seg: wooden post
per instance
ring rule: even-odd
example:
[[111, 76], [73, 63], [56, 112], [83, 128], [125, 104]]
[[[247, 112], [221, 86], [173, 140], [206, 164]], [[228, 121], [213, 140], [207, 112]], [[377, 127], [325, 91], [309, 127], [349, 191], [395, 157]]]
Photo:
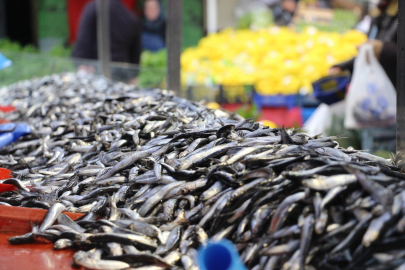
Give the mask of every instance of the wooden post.
[[97, 0], [96, 4], [97, 6], [97, 36], [98, 54], [98, 58], [101, 68], [102, 74], [107, 78], [111, 79], [110, 60], [111, 62], [110, 49], [110, 18], [109, 4], [109, 0]]
[[398, 17], [398, 26], [397, 51], [398, 55], [397, 70], [397, 132], [396, 136], [397, 140], [397, 153], [405, 154], [405, 1], [400, 0], [402, 1], [398, 1], [399, 6]]
[[180, 60], [182, 45], [182, 0], [168, 0], [166, 40], [167, 52], [168, 52], [167, 57], [167, 89], [175, 91], [178, 96], [181, 96], [180, 65]]

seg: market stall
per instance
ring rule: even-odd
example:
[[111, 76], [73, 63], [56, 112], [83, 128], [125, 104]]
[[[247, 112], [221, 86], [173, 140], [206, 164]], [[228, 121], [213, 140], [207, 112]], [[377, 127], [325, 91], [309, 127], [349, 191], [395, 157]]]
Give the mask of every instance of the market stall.
[[[300, 128], [319, 102], [307, 94], [318, 91], [326, 95], [316, 97], [327, 104], [343, 99], [346, 89], [339, 86], [345, 76], [323, 79], [332, 65], [357, 55], [356, 47], [367, 39], [357, 31], [327, 33], [310, 27], [301, 32], [281, 27], [271, 27], [264, 30], [225, 30], [202, 39], [197, 47], [185, 50], [180, 57], [180, 42], [181, 21], [174, 11], [180, 9], [181, 1], [169, 3], [169, 43], [167, 57], [167, 90], [142, 88], [108, 79], [112, 66], [125, 67], [109, 61], [106, 35], [100, 35], [100, 62], [94, 63], [105, 76], [65, 72], [18, 82], [0, 89], [0, 234], [1, 265], [6, 269], [72, 269], [203, 269], [405, 269], [404, 239], [405, 225], [404, 161], [401, 153], [403, 92], [398, 90], [397, 143], [398, 153], [385, 158], [341, 144], [342, 132], [328, 135], [307, 133]], [[402, 73], [403, 50], [399, 49], [399, 90], [403, 88], [405, 78]], [[405, 35], [399, 31], [399, 48], [405, 46]], [[99, 28], [106, 28], [105, 17], [99, 16]], [[107, 6], [100, 6], [99, 12], [108, 17]], [[384, 114], [386, 121], [395, 121], [392, 115]], [[405, 11], [405, 2], [398, 6]], [[400, 15], [400, 27], [405, 25]], [[379, 102], [381, 108], [389, 103]], [[368, 62], [374, 61], [370, 53]]]

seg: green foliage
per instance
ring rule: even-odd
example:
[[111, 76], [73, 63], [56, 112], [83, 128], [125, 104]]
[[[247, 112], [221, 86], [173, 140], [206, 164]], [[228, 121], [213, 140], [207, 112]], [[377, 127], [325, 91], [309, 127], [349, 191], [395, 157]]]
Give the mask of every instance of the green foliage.
[[164, 49], [157, 52], [145, 51], [142, 52], [141, 59], [141, 66], [144, 67], [161, 68], [165, 68], [167, 63], [167, 51]]
[[0, 52], [5, 51], [23, 52], [30, 53], [38, 53], [38, 49], [35, 46], [31, 45], [21, 46], [19, 43], [10, 41], [9, 39], [0, 39]]
[[140, 62], [141, 69], [138, 78], [138, 85], [141, 87], [156, 87], [162, 82], [164, 78], [166, 73], [167, 59], [167, 54], [166, 50], [161, 50], [157, 52], [143, 51], [141, 57], [141, 64]]
[[51, 11], [38, 11], [38, 34], [40, 38], [52, 37], [56, 38], [60, 38], [66, 40], [68, 37], [68, 32], [67, 11], [58, 12], [60, 11], [49, 12]]
[[247, 29], [251, 27], [252, 26], [256, 28], [264, 28], [269, 26], [273, 24], [274, 22], [274, 18], [272, 13], [271, 10], [270, 10], [263, 8], [257, 8], [250, 11], [248, 12], [243, 15], [238, 19], [237, 26], [240, 29]]
[[67, 58], [63, 58], [53, 57], [48, 54], [42, 53], [31, 53], [7, 51], [2, 51], [0, 50], [8, 59], [12, 60], [13, 65], [0, 71], [0, 86], [3, 86], [11, 84], [21, 80], [31, 79], [33, 77], [40, 77], [56, 73], [66, 72], [71, 71], [75, 71], [75, 67], [71, 59]]
[[38, 34], [40, 38], [50, 37], [59, 38], [66, 40], [68, 36], [68, 25], [66, 5], [67, 1], [65, 0], [38, 0]]
[[65, 11], [66, 9], [66, 2], [68, 1], [45, 0], [38, 0], [38, 8], [39, 10], [56, 11]]
[[8, 85], [20, 80], [29, 79], [33, 77], [39, 77], [61, 72], [74, 71], [75, 69], [74, 65], [69, 58], [59, 58], [68, 56], [70, 53], [70, 48], [67, 49], [60, 45], [56, 46], [48, 53], [40, 53], [36, 47], [32, 45], [22, 46], [15, 42], [13, 42], [7, 39], [0, 39], [0, 52], [13, 62], [13, 66], [0, 70], [0, 86]]
[[22, 47], [18, 43], [10, 41], [9, 39], [0, 39], [0, 52], [3, 51], [13, 51], [17, 52], [22, 50]]
[[[33, 53], [40, 53], [38, 49], [33, 45], [31, 45], [21, 46], [19, 43], [11, 41], [8, 39], [0, 39], [0, 52], [12, 52]], [[54, 45], [56, 46], [52, 47], [49, 53], [44, 53], [45, 55], [48, 54], [51, 56], [60, 57], [66, 57], [70, 56], [71, 52], [71, 48], [69, 47], [67, 48], [62, 45]]]
[[182, 20], [183, 21], [182, 46], [184, 48], [192, 47], [197, 45], [199, 41], [203, 36], [203, 5], [201, 0], [186, 0], [188, 1], [183, 1], [183, 5]]
[[71, 51], [72, 49], [70, 47], [66, 48], [65, 46], [61, 45], [55, 45], [55, 46], [51, 48], [50, 53], [51, 56], [62, 57], [69, 57], [71, 55]]
[[[182, 22], [182, 49], [186, 48], [196, 46], [201, 38], [204, 36], [203, 29], [203, 1], [199, 0], [187, 0], [183, 1]], [[162, 0], [161, 2], [164, 10], [167, 10], [167, 4], [168, 0]]]
[[254, 117], [257, 119], [259, 118], [261, 113], [259, 111], [256, 105], [252, 104], [245, 104], [236, 111], [236, 113], [240, 115], [246, 119]]

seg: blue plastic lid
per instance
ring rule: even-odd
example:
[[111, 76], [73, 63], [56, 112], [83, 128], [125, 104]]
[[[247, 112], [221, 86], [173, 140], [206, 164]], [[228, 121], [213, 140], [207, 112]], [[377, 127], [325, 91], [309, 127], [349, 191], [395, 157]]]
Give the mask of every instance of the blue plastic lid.
[[1, 135], [0, 136], [0, 149], [9, 144], [13, 142], [13, 138], [14, 138], [12, 134], [13, 133], [6, 133]]
[[30, 133], [31, 133], [31, 129], [29, 125], [24, 123], [17, 123], [19, 124], [13, 123], [8, 123], [4, 124], [0, 124], [0, 134], [1, 138], [0, 147], [1, 148], [8, 144], [16, 141], [21, 137]]
[[11, 66], [12, 65], [12, 61], [7, 58], [1, 53], [0, 54], [0, 70]]
[[17, 125], [18, 124], [12, 123], [4, 123], [6, 124], [1, 124], [0, 127], [0, 133], [13, 132]]
[[31, 129], [29, 125], [24, 123], [18, 123], [16, 127], [13, 132], [12, 132], [15, 138], [17, 137], [17, 140], [20, 137], [28, 134], [31, 133]]
[[247, 269], [244, 264], [240, 260], [238, 252], [233, 243], [228, 240], [222, 240], [218, 242], [208, 242], [207, 245], [200, 247], [198, 254], [198, 263], [201, 270], [245, 270]]

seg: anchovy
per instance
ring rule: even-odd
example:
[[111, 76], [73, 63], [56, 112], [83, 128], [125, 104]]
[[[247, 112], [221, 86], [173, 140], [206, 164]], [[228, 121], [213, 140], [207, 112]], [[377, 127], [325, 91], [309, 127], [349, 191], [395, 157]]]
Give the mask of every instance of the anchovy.
[[49, 228], [57, 219], [58, 217], [66, 208], [63, 204], [59, 203], [55, 203], [48, 211], [43, 222], [42, 223], [39, 229], [39, 232], [43, 232]]

